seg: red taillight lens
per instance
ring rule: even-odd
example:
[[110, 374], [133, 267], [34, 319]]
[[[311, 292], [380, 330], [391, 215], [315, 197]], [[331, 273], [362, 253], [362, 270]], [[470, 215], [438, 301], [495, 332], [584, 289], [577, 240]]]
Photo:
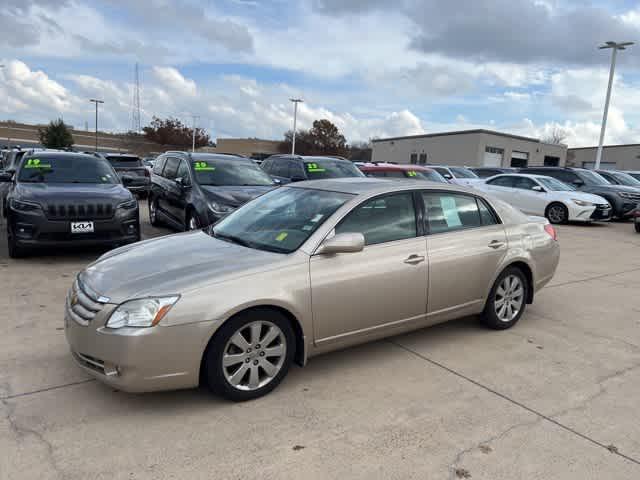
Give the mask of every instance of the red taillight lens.
[[550, 224], [546, 224], [544, 227], [544, 229], [551, 237], [554, 241], [557, 241], [558, 237], [557, 236], [557, 232], [555, 228]]

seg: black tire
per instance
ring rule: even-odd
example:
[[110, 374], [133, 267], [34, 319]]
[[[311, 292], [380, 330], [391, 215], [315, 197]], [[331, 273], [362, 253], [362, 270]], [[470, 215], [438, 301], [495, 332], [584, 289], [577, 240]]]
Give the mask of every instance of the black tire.
[[635, 231], [638, 233], [640, 233], [640, 222], [635, 222]]
[[10, 220], [7, 218], [7, 239], [8, 253], [9, 257], [15, 259], [24, 257], [26, 253], [25, 249], [19, 246], [16, 241], [14, 236], [11, 231], [9, 224]]
[[568, 221], [568, 210], [566, 206], [561, 203], [555, 202], [547, 206], [545, 213], [545, 217], [553, 224], [566, 224]]
[[[481, 315], [481, 320], [487, 327], [497, 330], [502, 330], [510, 328], [517, 323], [523, 314], [526, 308], [530, 286], [527, 279], [522, 270], [516, 267], [507, 267], [500, 275], [495, 282], [489, 294], [484, 310]], [[505, 280], [510, 277], [516, 277], [520, 282], [522, 286], [522, 294], [521, 305], [516, 315], [510, 320], [506, 320], [498, 315], [499, 306], [497, 306], [498, 300], [501, 295], [497, 292]]]
[[157, 211], [157, 199], [153, 197], [149, 196], [148, 203], [150, 224], [155, 227], [161, 226], [161, 223], [158, 218]]
[[[225, 322], [215, 334], [211, 340], [204, 355], [203, 365], [204, 369], [203, 378], [211, 391], [227, 399], [238, 402], [254, 399], [273, 391], [287, 374], [295, 354], [295, 336], [289, 321], [285, 316], [278, 312], [270, 309], [255, 309], [237, 315]], [[279, 328], [284, 337], [286, 344], [285, 354], [279, 371], [263, 386], [254, 390], [242, 390], [235, 387], [227, 380], [222, 362], [224, 351], [232, 336], [250, 324], [257, 321], [269, 322]]]

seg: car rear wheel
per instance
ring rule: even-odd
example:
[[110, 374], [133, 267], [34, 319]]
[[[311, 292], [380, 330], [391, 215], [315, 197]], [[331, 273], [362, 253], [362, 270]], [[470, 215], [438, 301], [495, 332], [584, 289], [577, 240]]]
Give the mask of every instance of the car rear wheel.
[[568, 219], [568, 209], [563, 204], [559, 203], [551, 203], [547, 208], [545, 215], [548, 220], [553, 224], [562, 224], [567, 223]]
[[494, 284], [492, 288], [484, 310], [481, 316], [484, 324], [493, 329], [500, 330], [509, 328], [516, 324], [524, 312], [526, 307], [527, 292], [530, 287], [526, 278], [522, 271], [518, 268], [514, 267], [510, 267], [503, 271]]
[[640, 233], [640, 222], [635, 222], [635, 231], [638, 233]]
[[259, 309], [235, 316], [226, 322], [214, 336], [205, 354], [205, 377], [210, 388], [214, 392], [232, 401], [245, 401], [263, 396], [275, 388], [287, 374], [295, 353], [295, 337], [288, 319], [276, 311], [265, 309]]

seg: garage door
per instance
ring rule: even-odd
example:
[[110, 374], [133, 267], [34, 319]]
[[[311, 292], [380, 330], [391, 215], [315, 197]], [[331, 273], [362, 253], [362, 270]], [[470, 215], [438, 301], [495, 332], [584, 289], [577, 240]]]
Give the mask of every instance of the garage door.
[[488, 146], [485, 149], [483, 162], [483, 166], [488, 167], [501, 167], [504, 154], [504, 149]]
[[511, 157], [511, 167], [527, 167], [529, 157], [529, 153], [523, 152], [513, 151]]

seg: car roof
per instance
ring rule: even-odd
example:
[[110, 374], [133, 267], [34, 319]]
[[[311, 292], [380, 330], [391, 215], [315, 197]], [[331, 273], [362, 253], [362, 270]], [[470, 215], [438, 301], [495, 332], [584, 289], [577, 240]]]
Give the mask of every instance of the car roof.
[[190, 156], [192, 160], [217, 160], [248, 161], [252, 161], [250, 158], [239, 155], [218, 153], [191, 153]]
[[133, 157], [140, 158], [140, 156], [134, 153], [104, 153], [102, 154], [106, 157]]
[[291, 159], [305, 161], [319, 161], [323, 160], [338, 161], [353, 163], [351, 161], [341, 157], [325, 156], [305, 156], [301, 155], [281, 154], [276, 154], [267, 158], [270, 159]]
[[35, 155], [40, 156], [45, 156], [49, 158], [64, 157], [78, 157], [96, 159], [100, 159], [104, 161], [104, 158], [93, 154], [88, 153], [76, 152], [53, 150], [37, 150], [32, 152], [28, 150], [24, 152], [26, 157], [27, 154], [31, 156]]
[[506, 172], [494, 176], [489, 178], [495, 178], [509, 176], [515, 176], [531, 178], [537, 179], [538, 178], [546, 178], [549, 176], [538, 174], [531, 174], [516, 172], [510, 173], [512, 172]]
[[396, 164], [378, 164], [369, 163], [365, 164], [359, 165], [359, 168], [363, 170], [367, 169], [370, 170], [377, 170], [384, 171], [382, 170], [393, 171], [433, 171], [429, 167], [418, 165], [412, 165], [406, 164], [402, 165]]
[[389, 179], [373, 177], [344, 177], [340, 178], [325, 179], [297, 182], [293, 184], [287, 184], [285, 188], [303, 188], [353, 194], [357, 195], [366, 194], [384, 193], [397, 191], [434, 188], [440, 190], [444, 189], [464, 193], [482, 194], [482, 192], [468, 188], [454, 185], [428, 181], [424, 180], [406, 179]]

